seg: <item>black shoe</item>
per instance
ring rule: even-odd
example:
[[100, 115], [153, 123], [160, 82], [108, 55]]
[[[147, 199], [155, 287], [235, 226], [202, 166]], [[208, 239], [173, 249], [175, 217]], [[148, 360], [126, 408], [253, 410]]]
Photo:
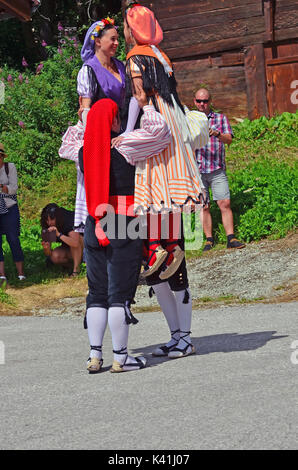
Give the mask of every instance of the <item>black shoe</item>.
[[205, 245], [203, 251], [204, 252], [211, 250], [214, 246], [214, 242], [207, 240]]
[[230, 248], [240, 249], [244, 248], [246, 245], [235, 238], [232, 238], [227, 244], [227, 248], [232, 249]]

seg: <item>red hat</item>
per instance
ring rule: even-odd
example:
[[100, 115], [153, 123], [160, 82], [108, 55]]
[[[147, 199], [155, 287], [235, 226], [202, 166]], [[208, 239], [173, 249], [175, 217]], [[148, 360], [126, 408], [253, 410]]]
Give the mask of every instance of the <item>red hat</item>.
[[131, 30], [134, 37], [139, 44], [158, 45], [163, 39], [163, 32], [158, 22], [155, 17], [154, 13], [146, 7], [139, 5], [135, 5], [127, 10], [126, 17], [129, 26]]

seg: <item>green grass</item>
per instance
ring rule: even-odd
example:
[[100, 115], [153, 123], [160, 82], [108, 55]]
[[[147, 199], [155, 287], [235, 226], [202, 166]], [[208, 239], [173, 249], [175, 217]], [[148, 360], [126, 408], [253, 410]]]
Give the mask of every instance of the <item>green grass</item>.
[[[271, 120], [264, 118], [251, 122], [247, 120], [233, 128], [235, 136], [232, 144], [227, 150], [227, 171], [231, 193], [231, 202], [234, 218], [236, 236], [246, 242], [268, 238], [281, 238], [297, 226], [298, 163], [297, 159], [298, 137], [298, 113], [290, 115], [286, 113]], [[69, 275], [69, 271], [55, 266], [47, 269], [41, 245], [39, 219], [42, 208], [50, 202], [54, 202], [68, 209], [74, 209], [76, 186], [76, 171], [74, 162], [59, 160], [54, 165], [52, 171], [48, 170], [46, 181], [43, 173], [40, 179], [31, 180], [26, 177], [24, 182], [19, 171], [19, 203], [21, 214], [21, 241], [25, 256], [25, 268], [27, 279], [22, 285], [43, 284], [58, 282]], [[226, 236], [222, 225], [220, 212], [216, 204], [212, 202], [211, 207], [216, 249], [226, 248]], [[14, 266], [8, 245], [4, 240], [5, 263], [7, 276], [11, 285], [19, 286]], [[203, 244], [200, 249], [187, 252], [188, 259], [202, 255]], [[4, 291], [0, 295], [0, 301], [11, 301]], [[84, 264], [80, 276], [84, 278], [86, 271]]]
[[0, 287], [0, 302], [11, 306], [15, 306], [16, 304], [16, 303], [13, 297], [6, 292], [5, 293], [6, 285], [7, 283], [5, 282], [4, 281]]

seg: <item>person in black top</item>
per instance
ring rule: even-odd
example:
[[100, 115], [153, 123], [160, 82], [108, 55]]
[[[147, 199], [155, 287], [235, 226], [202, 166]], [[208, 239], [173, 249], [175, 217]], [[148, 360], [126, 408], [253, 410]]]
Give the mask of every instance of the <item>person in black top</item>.
[[[72, 276], [77, 276], [79, 272], [79, 267], [82, 261], [83, 247], [83, 238], [80, 233], [74, 231], [74, 211], [70, 211], [58, 206], [57, 204], [51, 203], [44, 207], [41, 214], [42, 239], [42, 244], [45, 255], [50, 259], [52, 263], [67, 266], [71, 263], [73, 264]], [[52, 250], [51, 244], [53, 241], [61, 242], [61, 245]]]

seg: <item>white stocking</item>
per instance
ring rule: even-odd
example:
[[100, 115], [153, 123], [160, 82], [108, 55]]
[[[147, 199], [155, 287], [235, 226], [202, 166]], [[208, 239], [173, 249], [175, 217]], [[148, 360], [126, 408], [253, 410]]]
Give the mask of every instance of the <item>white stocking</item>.
[[[129, 330], [129, 326], [126, 322], [125, 317], [125, 311], [124, 307], [110, 307], [108, 313], [108, 320], [109, 326], [111, 333], [112, 338], [113, 350], [118, 351], [122, 350], [127, 351], [128, 338]], [[114, 353], [114, 359], [120, 363], [124, 363], [127, 354], [118, 354]]]
[[122, 350], [125, 354], [120, 354], [114, 353], [114, 360], [122, 364], [134, 364], [128, 370], [140, 369], [140, 365], [139, 364], [134, 357], [127, 355], [127, 348], [128, 340], [129, 326], [126, 322], [125, 310], [124, 307], [110, 307], [108, 313], [108, 318], [109, 326], [111, 331], [113, 348], [114, 351], [118, 351]]
[[[176, 302], [178, 314], [180, 329], [180, 336], [184, 338], [187, 342], [191, 342], [190, 336], [184, 332], [190, 332], [191, 327], [192, 313], [192, 300], [190, 290], [186, 289], [187, 290], [178, 291], [175, 292]], [[185, 347], [186, 343], [181, 339], [177, 347]], [[186, 295], [186, 291], [187, 291], [189, 297], [188, 299], [188, 303], [182, 303], [185, 299]]]
[[[164, 314], [170, 330], [172, 332], [176, 331], [180, 329], [177, 308], [176, 300], [174, 295], [170, 288], [168, 282], [162, 282], [164, 283], [157, 284], [152, 287], [156, 295], [159, 304]], [[169, 342], [166, 346], [170, 347], [178, 341], [180, 336], [179, 331], [174, 334]]]
[[[100, 307], [92, 307], [87, 309], [87, 318], [88, 334], [90, 346], [101, 346], [106, 328], [107, 324], [108, 316], [108, 310]], [[91, 350], [90, 354], [90, 358], [95, 357], [101, 360], [102, 354], [100, 351], [95, 350]]]

